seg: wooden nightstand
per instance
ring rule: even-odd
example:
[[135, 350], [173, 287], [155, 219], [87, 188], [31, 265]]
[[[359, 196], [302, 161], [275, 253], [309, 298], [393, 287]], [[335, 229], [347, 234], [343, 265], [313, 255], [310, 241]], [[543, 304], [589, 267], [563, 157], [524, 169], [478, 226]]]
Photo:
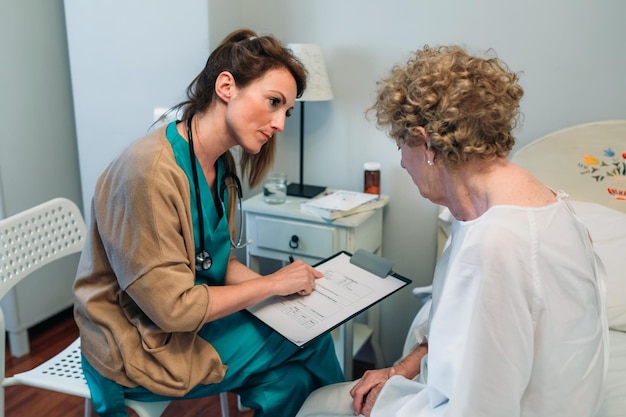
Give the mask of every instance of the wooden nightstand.
[[[264, 202], [262, 193], [243, 201], [243, 208], [248, 239], [252, 241], [247, 247], [246, 258], [249, 268], [259, 271], [259, 258], [275, 259], [287, 264], [290, 255], [313, 265], [341, 250], [352, 253], [361, 248], [380, 255], [382, 241], [382, 223], [383, 207], [373, 210], [337, 219], [331, 222], [301, 211], [300, 204], [310, 200], [297, 197], [287, 197], [286, 203], [273, 205]], [[352, 379], [352, 361], [354, 356], [368, 341], [374, 352], [375, 367], [381, 367], [384, 361], [379, 342], [379, 306], [375, 305], [368, 310], [366, 323], [352, 320], [333, 331], [337, 355], [348, 380]], [[389, 197], [383, 196], [387, 201]]]

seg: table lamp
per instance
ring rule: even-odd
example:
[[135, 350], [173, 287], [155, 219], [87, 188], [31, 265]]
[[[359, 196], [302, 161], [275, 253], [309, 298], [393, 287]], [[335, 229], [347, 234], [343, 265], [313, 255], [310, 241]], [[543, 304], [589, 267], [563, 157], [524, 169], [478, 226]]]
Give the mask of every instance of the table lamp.
[[334, 99], [320, 47], [315, 44], [288, 44], [287, 46], [302, 63], [307, 71], [307, 86], [302, 96], [295, 100], [300, 102], [300, 152], [299, 183], [292, 183], [287, 186], [287, 195], [310, 198], [322, 193], [327, 187], [320, 186], [308, 185], [304, 184], [303, 174], [304, 170], [304, 104], [308, 101], [326, 101]]

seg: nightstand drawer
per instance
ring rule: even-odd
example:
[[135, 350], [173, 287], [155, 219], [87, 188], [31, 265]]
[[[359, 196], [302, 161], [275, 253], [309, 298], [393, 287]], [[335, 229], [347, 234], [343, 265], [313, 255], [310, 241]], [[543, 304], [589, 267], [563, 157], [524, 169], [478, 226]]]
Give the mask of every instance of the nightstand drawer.
[[[282, 219], [277, 219], [269, 217], [257, 216], [256, 218], [257, 238], [256, 245], [260, 248], [275, 250], [323, 259], [331, 255], [335, 252], [335, 244], [337, 229], [333, 227], [324, 226], [319, 224], [312, 224], [301, 222], [295, 222]], [[290, 247], [290, 243], [297, 248]]]

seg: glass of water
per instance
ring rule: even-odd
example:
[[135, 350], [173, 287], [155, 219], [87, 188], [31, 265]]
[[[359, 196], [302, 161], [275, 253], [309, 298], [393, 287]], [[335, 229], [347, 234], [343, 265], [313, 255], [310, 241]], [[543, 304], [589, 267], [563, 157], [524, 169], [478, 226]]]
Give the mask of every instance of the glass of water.
[[273, 173], [268, 175], [264, 183], [263, 187], [263, 191], [264, 201], [269, 204], [281, 204], [286, 201], [287, 185], [287, 175], [283, 173]]

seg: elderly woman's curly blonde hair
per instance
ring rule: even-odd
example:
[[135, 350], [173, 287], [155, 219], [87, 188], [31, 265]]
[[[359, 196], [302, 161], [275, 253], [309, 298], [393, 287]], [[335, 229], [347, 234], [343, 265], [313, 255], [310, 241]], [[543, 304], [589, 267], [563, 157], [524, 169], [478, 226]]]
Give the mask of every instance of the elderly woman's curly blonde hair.
[[400, 145], [419, 146], [424, 139], [417, 128], [423, 127], [430, 139], [430, 149], [434, 151], [437, 162], [447, 166], [454, 166], [476, 157], [486, 159], [507, 156], [516, 141], [512, 133], [520, 119], [519, 102], [523, 95], [523, 89], [518, 83], [518, 75], [508, 70], [507, 66], [497, 58], [482, 58], [471, 56], [460, 46], [443, 46], [432, 48], [426, 46], [414, 54], [405, 65], [394, 67], [388, 77], [379, 81], [377, 100], [370, 110], [375, 112], [378, 127], [388, 130], [388, 135]]

